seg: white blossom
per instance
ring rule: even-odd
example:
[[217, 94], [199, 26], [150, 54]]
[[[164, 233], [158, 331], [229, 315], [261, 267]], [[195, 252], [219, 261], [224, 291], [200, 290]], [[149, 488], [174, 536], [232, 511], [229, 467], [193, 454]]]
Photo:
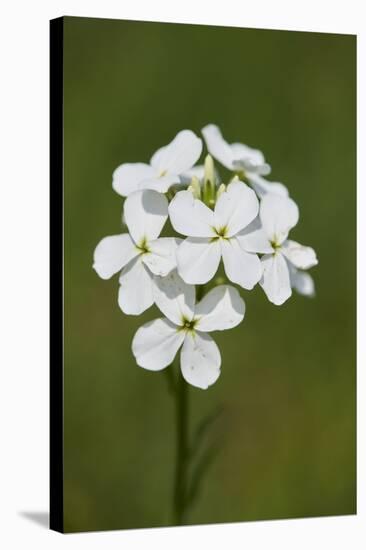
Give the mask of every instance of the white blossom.
[[288, 190], [284, 184], [279, 182], [269, 181], [257, 174], [246, 173], [247, 179], [259, 197], [262, 198], [265, 194], [270, 193], [282, 196], [286, 198], [289, 194]]
[[263, 274], [260, 284], [270, 301], [277, 305], [283, 304], [291, 295], [293, 286], [302, 294], [311, 295], [314, 289], [308, 277], [303, 275], [299, 270], [305, 270], [315, 266], [318, 262], [315, 251], [311, 248], [288, 239], [289, 231], [298, 224], [299, 214], [298, 207], [292, 199], [272, 194], [266, 194], [261, 201], [259, 216], [260, 225], [257, 220], [238, 238], [246, 250], [264, 254], [262, 258]]
[[202, 147], [202, 140], [195, 135], [191, 130], [181, 130], [169, 144], [156, 151], [150, 160], [150, 164], [142, 163], [126, 163], [121, 165], [114, 171], [112, 185], [114, 190], [119, 194], [123, 196], [127, 196], [135, 191], [145, 189], [151, 189], [161, 193], [167, 192], [171, 185], [180, 183], [180, 175], [191, 169], [201, 155]]
[[234, 143], [230, 144], [224, 139], [218, 126], [213, 124], [209, 124], [202, 129], [202, 133], [204, 137], [209, 153], [228, 169], [232, 171], [243, 171], [247, 174], [253, 174], [266, 175], [270, 173], [271, 167], [265, 161], [264, 155], [260, 150], [254, 149], [242, 143]]
[[[125, 197], [122, 221], [128, 232], [106, 237], [100, 241], [94, 252], [94, 269], [102, 279], [108, 279], [120, 271], [118, 301], [123, 313], [139, 315], [155, 303], [165, 316], [142, 325], [133, 337], [132, 350], [138, 365], [152, 371], [161, 370], [171, 364], [180, 349], [180, 367], [185, 381], [205, 390], [219, 378], [221, 365], [220, 351], [209, 333], [234, 328], [244, 319], [245, 305], [237, 289], [216, 279], [212, 289], [197, 303], [195, 285], [204, 285], [214, 278], [222, 261], [227, 280], [251, 291], [258, 282], [272, 304], [281, 305], [291, 296], [293, 289], [303, 296], [315, 296], [315, 283], [307, 270], [318, 263], [315, 250], [289, 239], [289, 232], [299, 221], [299, 209], [282, 183], [264, 179], [272, 170], [261, 151], [240, 143], [227, 143], [216, 125], [210, 124], [201, 129], [208, 151], [203, 164], [196, 164], [202, 152], [202, 141], [190, 130], [181, 130], [170, 143], [156, 151], [148, 163], [124, 163], [114, 171], [112, 184], [115, 191]], [[174, 230], [186, 238], [182, 239], [173, 236], [159, 237], [169, 217]], [[233, 173], [222, 181], [215, 166], [213, 157]]]
[[290, 275], [290, 280], [291, 288], [295, 289], [300, 295], [306, 296], [311, 298], [315, 296], [315, 286], [314, 281], [311, 275], [305, 271], [300, 269], [295, 268], [294, 265], [288, 262], [289, 271]]
[[239, 180], [228, 185], [218, 198], [213, 211], [201, 201], [197, 199], [188, 191], [182, 191], [177, 194], [169, 205], [169, 213], [171, 222], [175, 230], [188, 237], [180, 244], [177, 253], [177, 260], [178, 272], [185, 282], [191, 284], [203, 284], [212, 279], [218, 268], [222, 257], [228, 279], [246, 289], [252, 289], [262, 276], [261, 262], [256, 254], [246, 250], [239, 238], [241, 233], [252, 221], [257, 216], [259, 208], [258, 200], [253, 190]]
[[171, 364], [181, 346], [180, 363], [182, 374], [186, 381], [194, 386], [205, 389], [216, 381], [220, 374], [221, 356], [217, 345], [208, 333], [213, 331], [230, 329], [238, 325], [244, 319], [245, 307], [244, 302], [235, 288], [228, 285], [221, 285], [209, 291], [199, 303], [195, 304], [195, 287], [185, 284], [175, 271], [164, 277], [157, 277], [154, 289], [155, 302], [165, 317], [151, 321], [140, 327], [133, 338], [132, 349], [138, 365], [152, 371], [159, 371]]
[[165, 196], [152, 190], [145, 190], [132, 193], [126, 200], [124, 206], [124, 217], [129, 233], [104, 237], [97, 246], [94, 253], [94, 268], [101, 278], [108, 279], [121, 270], [118, 303], [123, 312], [127, 314], [138, 315], [150, 307], [154, 302], [153, 290], [154, 282], [154, 275], [164, 276], [176, 267], [175, 251], [180, 239], [159, 236], [168, 217], [168, 202]]
[[283, 196], [288, 196], [288, 191], [283, 183], [268, 181], [261, 176], [267, 175], [271, 172], [271, 168], [269, 164], [265, 162], [264, 154], [259, 150], [255, 149], [241, 143], [234, 143], [230, 144], [224, 140], [220, 130], [216, 125], [210, 124], [202, 128], [202, 133], [205, 139], [208, 151], [215, 158], [224, 166], [230, 170], [236, 172], [246, 178], [260, 198], [269, 192]]

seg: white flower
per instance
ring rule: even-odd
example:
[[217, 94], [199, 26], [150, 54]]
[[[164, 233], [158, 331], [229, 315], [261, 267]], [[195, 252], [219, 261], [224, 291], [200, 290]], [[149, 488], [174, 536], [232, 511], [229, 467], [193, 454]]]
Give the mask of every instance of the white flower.
[[164, 195], [150, 190], [134, 192], [126, 199], [124, 207], [124, 217], [129, 233], [105, 237], [97, 246], [94, 253], [94, 268], [101, 278], [108, 279], [122, 269], [119, 281], [120, 285], [118, 300], [121, 310], [127, 314], [138, 315], [150, 307], [154, 302], [153, 292], [154, 280], [154, 275], [164, 276], [176, 267], [175, 250], [180, 240], [173, 238], [158, 238], [168, 217], [168, 201]]
[[207, 207], [202, 201], [195, 199], [189, 191], [178, 192], [169, 206], [169, 213], [172, 225], [176, 231], [188, 237], [180, 245], [177, 252], [177, 258], [178, 272], [185, 282], [191, 284], [203, 284], [207, 282], [215, 275], [222, 257], [226, 274], [229, 280], [247, 289], [252, 289], [262, 276], [261, 262], [256, 254], [250, 253], [240, 243], [239, 237], [241, 232], [258, 215], [259, 203], [254, 191], [242, 182], [238, 181], [230, 184], [217, 200], [214, 211]]
[[246, 176], [249, 182], [254, 189], [258, 196], [261, 198], [267, 193], [271, 193], [285, 197], [289, 196], [289, 193], [286, 187], [283, 183], [271, 181], [268, 181], [261, 176], [257, 174], [246, 173]]
[[[287, 239], [289, 231], [297, 224], [299, 217], [298, 207], [292, 199], [278, 196], [273, 194], [266, 194], [261, 201], [259, 217], [261, 224], [258, 229], [258, 220], [239, 237], [241, 244], [249, 251], [265, 254], [261, 259], [263, 266], [263, 276], [260, 284], [271, 302], [277, 305], [284, 303], [291, 295], [293, 286], [304, 294], [311, 295], [311, 284], [308, 277], [302, 277], [302, 281], [300, 281], [301, 274], [293, 270], [305, 270], [317, 265], [318, 261], [314, 249]], [[292, 272], [292, 282], [290, 278], [290, 268]]]
[[194, 386], [205, 389], [216, 381], [220, 374], [221, 358], [219, 350], [215, 342], [207, 333], [212, 331], [229, 329], [235, 327], [244, 319], [245, 305], [237, 290], [233, 287], [225, 285], [218, 286], [209, 292], [199, 303], [195, 305], [195, 287], [187, 285], [182, 281], [174, 270], [167, 277], [161, 278], [157, 277], [154, 292], [156, 304], [166, 317], [157, 319], [147, 323], [138, 329], [132, 343], [132, 350], [138, 365], [149, 370], [158, 371], [163, 369], [172, 363], [180, 347], [182, 346], [180, 361], [182, 374], [186, 381]]
[[180, 183], [180, 175], [193, 167], [200, 156], [202, 149], [202, 140], [189, 130], [182, 130], [176, 136], [172, 142], [156, 151], [150, 160], [150, 164], [140, 163], [126, 163], [121, 165], [114, 171], [112, 185], [114, 190], [122, 196], [127, 196], [133, 192], [143, 189], [151, 189], [163, 193], [167, 192], [170, 186], [174, 184]]
[[241, 173], [245, 176], [260, 198], [269, 192], [283, 196], [288, 196], [288, 190], [281, 182], [271, 182], [261, 177], [270, 173], [271, 167], [266, 163], [262, 152], [240, 143], [229, 144], [224, 139], [219, 128], [215, 125], [209, 124], [202, 129], [202, 133], [205, 139], [208, 151], [214, 157], [224, 166], [230, 170]]
[[240, 143], [234, 143], [230, 144], [224, 140], [220, 130], [216, 125], [210, 124], [202, 128], [202, 133], [206, 142], [207, 148], [210, 154], [220, 162], [224, 166], [230, 170], [235, 171], [244, 171], [246, 175], [251, 174], [268, 175], [271, 170], [270, 166], [266, 163], [262, 152]]
[[315, 286], [313, 278], [310, 274], [303, 270], [296, 269], [292, 264], [288, 262], [289, 271], [290, 275], [290, 280], [291, 288], [293, 288], [301, 295], [309, 297], [315, 297]]

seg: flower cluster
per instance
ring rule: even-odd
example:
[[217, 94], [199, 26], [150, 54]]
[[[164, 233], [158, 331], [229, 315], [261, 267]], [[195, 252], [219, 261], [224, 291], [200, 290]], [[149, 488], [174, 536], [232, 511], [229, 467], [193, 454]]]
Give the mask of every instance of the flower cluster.
[[[138, 365], [149, 370], [161, 370], [171, 364], [179, 349], [182, 375], [192, 385], [205, 389], [216, 381], [220, 373], [221, 357], [217, 345], [208, 333], [233, 328], [244, 319], [245, 305], [238, 289], [252, 290], [258, 282], [272, 304], [281, 305], [291, 296], [293, 289], [306, 296], [314, 296], [314, 282], [307, 270], [318, 263], [313, 249], [289, 239], [289, 231], [298, 224], [299, 210], [283, 184], [265, 179], [271, 170], [261, 151], [240, 143], [227, 144], [217, 126], [209, 124], [202, 131], [208, 152], [203, 165], [196, 165], [202, 152], [202, 140], [189, 130], [182, 130], [171, 142], [154, 153], [149, 163], [124, 163], [114, 171], [112, 184], [115, 191], [126, 198], [123, 207], [123, 222], [128, 232], [103, 238], [95, 249], [93, 267], [101, 278], [108, 279], [120, 271], [118, 302], [124, 314], [139, 315], [155, 304], [164, 316], [142, 326], [133, 337], [132, 350]], [[231, 172], [226, 184], [222, 181], [212, 158]], [[223, 277], [216, 277], [222, 261]], [[170, 231], [170, 236], [161, 236], [164, 229]], [[196, 285], [200, 298], [196, 303]], [[211, 289], [205, 294], [206, 283]]]

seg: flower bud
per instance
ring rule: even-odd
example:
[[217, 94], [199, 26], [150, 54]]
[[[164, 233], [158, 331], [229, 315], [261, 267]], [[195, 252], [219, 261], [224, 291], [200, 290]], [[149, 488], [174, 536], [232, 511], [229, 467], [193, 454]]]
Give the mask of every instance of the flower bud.
[[211, 155], [207, 155], [205, 159], [204, 166], [204, 174], [203, 195], [203, 199], [206, 204], [210, 207], [214, 206], [216, 197], [216, 184], [215, 169], [214, 162]]
[[209, 182], [214, 185], [215, 183], [215, 170], [213, 158], [208, 154], [205, 159], [204, 164], [204, 182], [205, 184]]
[[193, 176], [190, 184], [188, 188], [189, 191], [193, 194], [194, 198], [199, 199], [201, 198], [201, 188], [199, 180], [196, 176]]

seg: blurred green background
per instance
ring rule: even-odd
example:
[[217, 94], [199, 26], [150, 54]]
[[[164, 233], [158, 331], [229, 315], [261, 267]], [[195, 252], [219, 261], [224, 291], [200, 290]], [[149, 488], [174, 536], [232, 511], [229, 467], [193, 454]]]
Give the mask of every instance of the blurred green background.
[[347, 514], [356, 512], [355, 326], [356, 250], [356, 152], [356, 40], [354, 36], [74, 18], [66, 17], [64, 37], [65, 177], [65, 433], [64, 507], [66, 531], [79, 531], [170, 525], [175, 451], [174, 404], [163, 373], [152, 373], [137, 367], [131, 352], [131, 340], [138, 327], [159, 314], [154, 307], [141, 317], [124, 316], [117, 305], [118, 280], [101, 281], [91, 267], [94, 248], [102, 237], [121, 232], [121, 199], [111, 188], [112, 171], [122, 162], [147, 161], [156, 149], [168, 143], [180, 129], [189, 128], [197, 132], [210, 121], [219, 125], [228, 141], [240, 141], [262, 149], [273, 168], [271, 179], [284, 182], [300, 206], [301, 220], [291, 235], [295, 240], [315, 247], [321, 263], [312, 271], [318, 295], [312, 300], [295, 295], [280, 308], [269, 303], [260, 287], [244, 294], [247, 306], [246, 320], [236, 329], [214, 335], [223, 356], [222, 375], [207, 392], [190, 387], [190, 422], [193, 429], [202, 418], [220, 405], [224, 412], [215, 429], [222, 449], [207, 473], [198, 501], [189, 509], [188, 524]]

